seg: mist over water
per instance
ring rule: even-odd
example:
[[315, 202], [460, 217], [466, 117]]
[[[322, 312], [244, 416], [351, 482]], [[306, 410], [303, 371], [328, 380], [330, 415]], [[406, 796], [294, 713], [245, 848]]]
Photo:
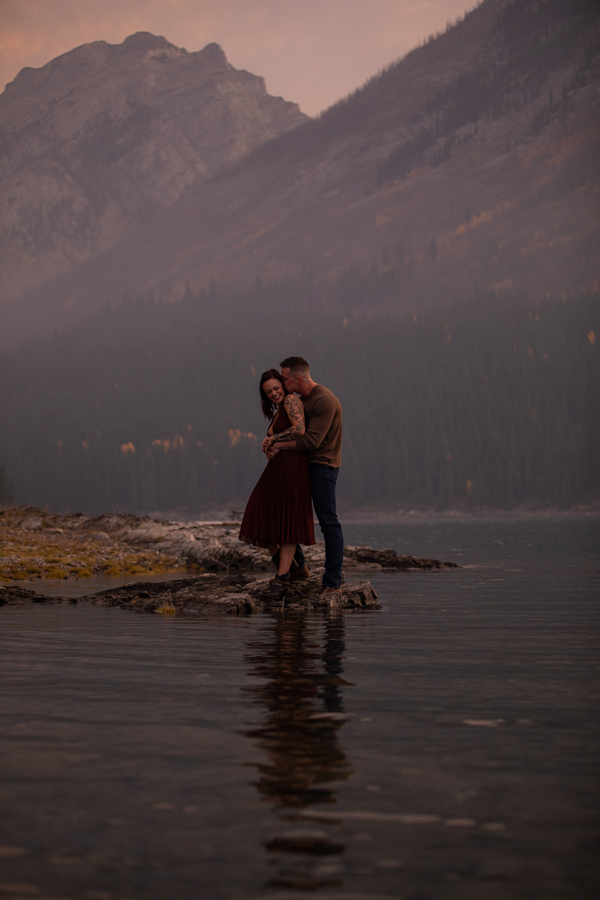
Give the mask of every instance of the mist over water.
[[307, 315], [302, 312], [302, 284], [290, 282], [264, 292], [208, 298], [192, 294], [174, 306], [145, 301], [108, 310], [47, 341], [37, 342], [14, 355], [0, 354], [0, 415], [6, 426], [0, 434], [0, 462], [4, 462], [15, 500], [65, 512], [137, 512], [178, 510], [192, 519], [208, 508], [242, 509], [266, 462], [259, 448], [267, 425], [258, 406], [259, 373], [277, 364], [290, 351], [308, 359], [314, 379], [333, 390], [344, 408], [344, 442], [338, 494], [341, 511], [376, 505], [379, 509], [511, 507], [552, 505], [562, 509], [600, 499], [597, 459], [600, 436], [594, 411], [600, 402], [598, 342], [600, 305], [595, 294], [537, 304], [486, 295], [473, 302], [416, 316], [355, 315], [341, 309]]

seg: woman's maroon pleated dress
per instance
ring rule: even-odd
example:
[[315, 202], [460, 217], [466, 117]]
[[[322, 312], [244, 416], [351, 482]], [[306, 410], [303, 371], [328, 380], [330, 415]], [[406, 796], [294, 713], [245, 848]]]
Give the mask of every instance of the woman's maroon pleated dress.
[[[301, 452], [282, 450], [269, 461], [250, 497], [245, 510], [240, 531], [239, 539], [255, 546], [264, 546], [268, 543], [286, 543], [310, 545], [315, 543], [311, 497], [310, 479], [306, 454]], [[273, 426], [273, 433], [280, 433], [288, 429], [291, 424], [285, 409], [281, 408]]]

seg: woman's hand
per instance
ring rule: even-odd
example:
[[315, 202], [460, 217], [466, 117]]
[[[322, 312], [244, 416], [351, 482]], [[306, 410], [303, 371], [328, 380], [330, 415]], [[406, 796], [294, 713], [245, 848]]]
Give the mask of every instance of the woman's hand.
[[262, 449], [263, 453], [267, 454], [269, 447], [272, 445], [273, 441], [273, 437], [268, 435], [266, 436], [262, 443]]

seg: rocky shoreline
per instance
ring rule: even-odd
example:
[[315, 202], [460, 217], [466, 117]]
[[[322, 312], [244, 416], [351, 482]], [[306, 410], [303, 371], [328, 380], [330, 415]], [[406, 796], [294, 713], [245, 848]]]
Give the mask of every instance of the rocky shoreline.
[[124, 610], [178, 617], [196, 617], [201, 615], [214, 614], [243, 616], [265, 611], [302, 609], [319, 610], [353, 610], [380, 609], [376, 592], [368, 581], [353, 582], [342, 586], [342, 593], [333, 597], [321, 594], [321, 579], [318, 575], [291, 585], [283, 600], [273, 601], [261, 595], [269, 583], [270, 577], [241, 574], [220, 576], [214, 573], [205, 573], [200, 575], [182, 579], [152, 583], [144, 582], [116, 588], [77, 598], [50, 597], [16, 586], [0, 587], [0, 604], [27, 605], [34, 603], [62, 604], [87, 602], [106, 607], [118, 607]]
[[[85, 602], [165, 615], [193, 616], [209, 612], [242, 615], [282, 606], [281, 602], [266, 601], [262, 594], [273, 572], [269, 552], [239, 542], [236, 523], [207, 524], [200, 521], [180, 523], [144, 516], [113, 514], [90, 518], [79, 513], [61, 516], [32, 507], [15, 507], [0, 511], [0, 534], [2, 541], [0, 564], [0, 604]], [[368, 581], [354, 581], [343, 585], [341, 597], [323, 598], [319, 592], [324, 563], [324, 544], [319, 542], [305, 551], [311, 575], [307, 581], [293, 584], [285, 596], [285, 608], [338, 609], [378, 609], [377, 595]], [[188, 577], [160, 582], [132, 584], [74, 599], [47, 596], [6, 582], [40, 580], [42, 588], [44, 578], [69, 580], [94, 574], [126, 575], [130, 574], [175, 573], [185, 569]], [[455, 563], [398, 555], [392, 550], [379, 551], [369, 547], [346, 546], [344, 550], [344, 572], [350, 574], [371, 571], [401, 571], [458, 568]]]

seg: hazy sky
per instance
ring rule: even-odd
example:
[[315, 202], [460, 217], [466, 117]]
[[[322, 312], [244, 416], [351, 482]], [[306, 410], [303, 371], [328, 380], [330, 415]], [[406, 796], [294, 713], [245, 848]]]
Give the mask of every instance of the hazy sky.
[[0, 0], [0, 87], [11, 81], [23, 66], [37, 67], [81, 44], [100, 39], [116, 44], [135, 31], [151, 31], [192, 52], [213, 41], [220, 43], [232, 65], [265, 77], [269, 92], [299, 103], [304, 111], [313, 115], [354, 89], [383, 66], [402, 55], [430, 33], [439, 30], [477, 2], [461, 0]]

